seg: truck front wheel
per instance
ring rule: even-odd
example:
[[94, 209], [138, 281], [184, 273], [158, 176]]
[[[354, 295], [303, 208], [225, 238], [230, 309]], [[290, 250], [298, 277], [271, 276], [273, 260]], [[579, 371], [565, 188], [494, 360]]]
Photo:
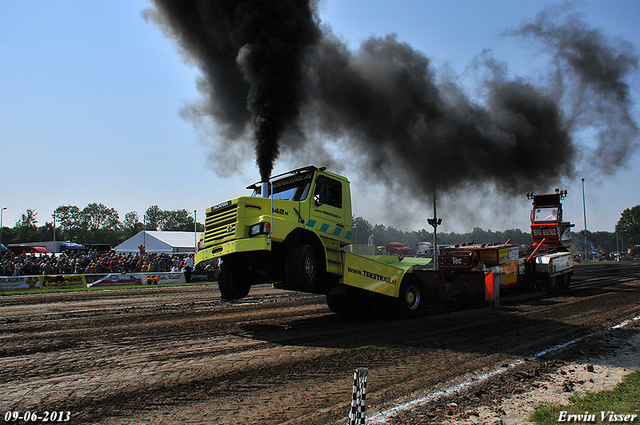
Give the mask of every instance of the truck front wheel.
[[218, 276], [218, 283], [222, 299], [229, 300], [241, 299], [247, 296], [250, 290], [250, 284], [247, 279], [242, 277], [238, 270], [231, 264], [223, 261], [220, 267], [220, 270]]
[[411, 274], [406, 274], [403, 278], [399, 294], [397, 299], [394, 299], [394, 312], [398, 315], [405, 318], [418, 317], [424, 315], [427, 306], [426, 293], [426, 285], [420, 278]]
[[290, 247], [286, 254], [285, 269], [285, 275], [287, 284], [295, 288], [308, 292], [316, 292], [318, 279], [318, 265], [314, 249], [310, 244], [298, 244]]

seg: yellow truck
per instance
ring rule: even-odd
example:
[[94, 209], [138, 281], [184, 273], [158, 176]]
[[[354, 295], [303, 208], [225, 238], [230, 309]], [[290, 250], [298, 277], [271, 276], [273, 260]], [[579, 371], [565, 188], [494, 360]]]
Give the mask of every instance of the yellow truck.
[[222, 298], [231, 300], [246, 297], [252, 285], [270, 282], [276, 287], [313, 293], [326, 294], [327, 304], [332, 311], [340, 313], [357, 313], [366, 311], [375, 303], [381, 303], [400, 316], [411, 317], [422, 315], [426, 310], [428, 291], [425, 281], [415, 276], [414, 271], [424, 268], [431, 260], [423, 258], [401, 258], [393, 256], [363, 256], [347, 252], [352, 239], [352, 212], [349, 180], [320, 167], [308, 166], [273, 177], [267, 182], [259, 182], [246, 188], [253, 191], [252, 196], [242, 196], [213, 205], [206, 210], [205, 231], [199, 243], [195, 264], [221, 259], [218, 281]]

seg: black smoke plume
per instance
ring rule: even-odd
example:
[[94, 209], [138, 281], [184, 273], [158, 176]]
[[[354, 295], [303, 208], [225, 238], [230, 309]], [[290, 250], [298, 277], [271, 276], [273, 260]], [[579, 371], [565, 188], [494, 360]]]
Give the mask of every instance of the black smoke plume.
[[[315, 1], [261, 0], [153, 0], [156, 8], [143, 13], [156, 22], [175, 40], [188, 61], [197, 64], [205, 78], [198, 85], [206, 100], [196, 113], [213, 117], [226, 138], [225, 143], [245, 143], [247, 132], [253, 132], [261, 178], [268, 178], [281, 148], [302, 157], [306, 151], [317, 153], [322, 137], [340, 141], [351, 152], [359, 152], [361, 168], [383, 176], [392, 184], [405, 178], [429, 197], [435, 184], [442, 193], [462, 187], [493, 185], [503, 193], [513, 194], [531, 189], [546, 188], [575, 173], [580, 143], [576, 141], [575, 133], [596, 126], [600, 142], [591, 155], [592, 163], [605, 173], [616, 171], [637, 147], [638, 129], [631, 115], [632, 102], [624, 79], [637, 69], [637, 58], [627, 50], [621, 54], [601, 32], [588, 28], [576, 14], [557, 24], [558, 15], [543, 11], [534, 20], [506, 33], [538, 40], [555, 59], [546, 83], [540, 86], [522, 78], [509, 78], [506, 65], [496, 62], [487, 50], [477, 57], [475, 65], [484, 72], [480, 88], [483, 96], [472, 100], [453, 76], [438, 74], [427, 56], [391, 35], [367, 39], [357, 51], [351, 51], [318, 19]], [[309, 163], [319, 163], [318, 157], [307, 157]]]
[[630, 89], [625, 79], [638, 70], [638, 59], [634, 52], [634, 48], [626, 42], [618, 41], [618, 46], [613, 47], [614, 40], [610, 40], [599, 30], [588, 27], [582, 20], [580, 14], [572, 12], [570, 3], [558, 7], [548, 8], [541, 12], [531, 21], [514, 30], [506, 31], [505, 34], [530, 38], [541, 42], [543, 52], [552, 56], [556, 68], [554, 85], [559, 98], [565, 98], [568, 112], [567, 126], [573, 132], [578, 132], [587, 128], [595, 129], [597, 145], [588, 159], [591, 166], [607, 175], [613, 174], [619, 168], [626, 165], [628, 159], [638, 146], [638, 128], [631, 114], [633, 103], [630, 93]]
[[[473, 180], [479, 184], [490, 182], [500, 185], [506, 191], [522, 191], [533, 179], [538, 184], [553, 184], [558, 178], [571, 173], [575, 149], [563, 121], [562, 113], [553, 99], [522, 80], [507, 81], [503, 75], [494, 75], [487, 85], [487, 106], [480, 106], [470, 101], [455, 84], [438, 86], [428, 58], [392, 36], [371, 38], [354, 54], [346, 51], [343, 45], [331, 39], [325, 39], [314, 64], [320, 87], [313, 113], [322, 118], [323, 131], [335, 137], [345, 137], [360, 146], [360, 151], [371, 157], [375, 169], [390, 177], [395, 174], [408, 181], [420, 183], [425, 195], [431, 195], [434, 182], [439, 191], [447, 191]], [[409, 170], [408, 176], [400, 170]]]
[[249, 122], [254, 122], [257, 162], [263, 182], [268, 180], [279, 152], [278, 141], [287, 127], [295, 125], [299, 112], [299, 106], [305, 96], [303, 66], [305, 50], [316, 43], [321, 34], [315, 21], [315, 10], [307, 0], [256, 0], [232, 1], [154, 0], [157, 11], [145, 11], [146, 15], [155, 19], [169, 35], [175, 39], [188, 60], [195, 61], [205, 75], [206, 81], [200, 85], [207, 99], [207, 109], [225, 129], [228, 137], [240, 137]]

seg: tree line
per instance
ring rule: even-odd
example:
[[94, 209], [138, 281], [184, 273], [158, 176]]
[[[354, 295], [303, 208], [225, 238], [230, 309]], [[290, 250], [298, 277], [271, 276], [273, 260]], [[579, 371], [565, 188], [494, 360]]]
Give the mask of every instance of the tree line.
[[[37, 212], [31, 209], [26, 210], [13, 228], [2, 227], [2, 240], [3, 244], [50, 241], [54, 239], [55, 226], [55, 240], [64, 240], [81, 244], [104, 243], [115, 246], [143, 230], [182, 231], [204, 231], [204, 225], [196, 222], [193, 214], [185, 209], [173, 210], [162, 210], [156, 205], [149, 207], [144, 214], [141, 221], [137, 211], [127, 212], [121, 222], [117, 211], [100, 203], [91, 203], [82, 209], [71, 205], [57, 207], [53, 214], [51, 220], [38, 227]], [[595, 232], [587, 231], [587, 249], [602, 250], [609, 252], [627, 249], [635, 244], [640, 244], [640, 205], [623, 210], [614, 232], [599, 231]], [[380, 224], [372, 224], [362, 217], [353, 217], [353, 244], [368, 244], [369, 238], [373, 238], [374, 245], [383, 246], [390, 242], [400, 242], [415, 250], [417, 242], [433, 242], [433, 233], [423, 229], [416, 231], [402, 230]], [[475, 228], [469, 233], [437, 232], [437, 243], [441, 245], [446, 244], [507, 242], [518, 244], [532, 244], [531, 232], [518, 229], [494, 231]], [[573, 240], [579, 250], [584, 250], [584, 229], [573, 233]]]
[[[414, 250], [419, 242], [433, 242], [433, 231], [429, 232], [425, 228], [418, 231], [401, 230], [391, 226], [387, 227], [380, 224], [373, 225], [362, 217], [353, 218], [352, 243], [367, 245], [372, 238], [374, 246], [385, 246], [390, 242], [399, 242]], [[437, 245], [450, 245], [474, 242], [480, 244], [484, 243], [505, 242], [509, 241], [515, 244], [531, 244], [533, 240], [530, 232], [526, 233], [518, 229], [513, 229], [495, 232], [490, 230], [486, 230], [476, 227], [471, 232], [461, 233], [436, 231]]]
[[2, 244], [51, 241], [55, 240], [75, 242], [80, 244], [101, 243], [115, 246], [143, 230], [152, 231], [158, 230], [167, 231], [204, 231], [204, 225], [196, 222], [193, 213], [185, 209], [173, 210], [163, 210], [156, 205], [149, 207], [141, 218], [136, 211], [126, 213], [122, 221], [117, 210], [100, 203], [91, 203], [82, 209], [74, 205], [60, 206], [54, 210], [51, 221], [47, 221], [39, 227], [37, 213], [34, 209], [27, 209], [16, 222], [14, 228], [2, 227]]
[[[619, 251], [627, 251], [630, 246], [640, 245], [640, 204], [632, 208], [625, 209], [615, 227], [615, 232], [599, 231], [593, 232], [586, 230], [587, 250], [608, 252]], [[417, 231], [400, 230], [393, 227], [386, 227], [380, 224], [373, 225], [361, 217], [355, 217], [353, 221], [353, 244], [367, 244], [371, 236], [375, 246], [385, 246], [390, 242], [400, 242], [412, 249], [416, 248], [418, 242], [433, 242], [433, 231], [428, 231], [424, 229]], [[513, 229], [501, 231], [484, 230], [476, 227], [471, 232], [461, 233], [436, 231], [438, 245], [449, 245], [475, 242], [479, 244], [510, 241], [510, 243], [521, 245], [530, 245], [533, 241], [532, 236], [529, 230], [525, 232], [519, 229]], [[572, 232], [572, 239], [579, 251], [584, 251], [585, 231], [581, 230]]]

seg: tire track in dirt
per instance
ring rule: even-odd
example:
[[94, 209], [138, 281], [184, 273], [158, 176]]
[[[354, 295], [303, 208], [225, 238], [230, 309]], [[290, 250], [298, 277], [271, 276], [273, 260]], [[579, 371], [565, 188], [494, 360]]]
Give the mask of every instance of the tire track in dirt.
[[266, 286], [253, 288], [249, 298], [233, 303], [219, 301], [217, 289], [200, 287], [154, 288], [152, 297], [135, 289], [128, 305], [129, 291], [115, 291], [106, 298], [92, 291], [79, 296], [51, 294], [31, 295], [21, 310], [15, 296], [9, 300], [10, 320], [0, 326], [0, 366], [4, 372], [0, 378], [6, 396], [0, 405], [5, 410], [71, 410], [76, 423], [164, 422], [276, 424], [285, 423], [344, 423], [350, 400], [353, 368], [369, 367], [368, 403], [372, 410], [379, 410], [465, 376], [611, 325], [638, 309], [640, 283], [628, 280], [569, 292], [566, 296], [551, 297], [505, 306], [498, 310], [486, 308], [456, 312], [445, 312], [409, 321], [374, 315], [354, 319], [330, 314], [321, 296], [276, 291]]

